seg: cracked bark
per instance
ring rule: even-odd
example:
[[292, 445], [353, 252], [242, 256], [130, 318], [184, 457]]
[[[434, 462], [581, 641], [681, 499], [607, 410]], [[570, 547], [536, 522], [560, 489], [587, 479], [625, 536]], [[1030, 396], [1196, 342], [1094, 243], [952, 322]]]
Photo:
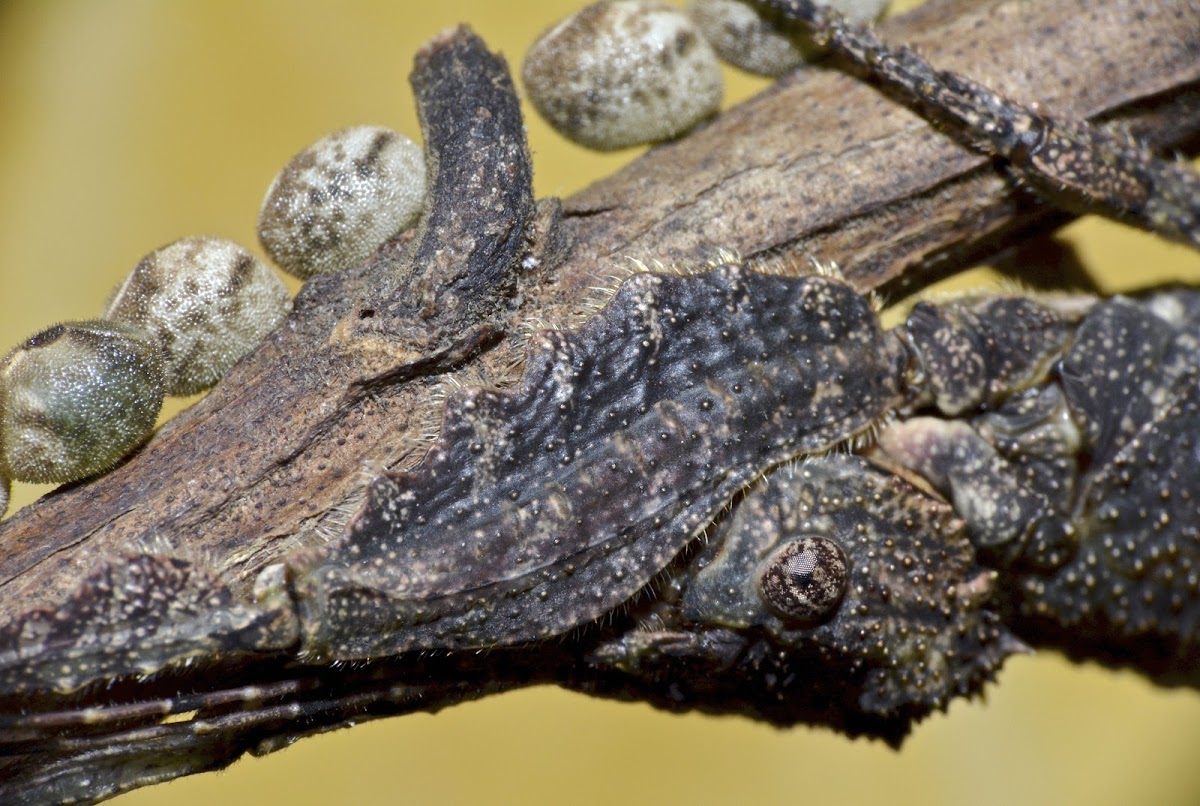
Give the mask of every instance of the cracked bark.
[[[431, 215], [421, 232], [403, 235], [353, 271], [308, 283], [287, 323], [199, 404], [172, 421], [135, 458], [98, 480], [64, 488], [10, 518], [0, 528], [0, 624], [32, 606], [60, 601], [101, 558], [153, 540], [203, 558], [244, 595], [258, 570], [290, 550], [318, 541], [323, 519], [338, 520], [375, 469], [406, 464], [420, 454], [440, 414], [431, 396], [438, 381], [458, 377], [503, 382], [515, 377], [523, 344], [513, 325], [528, 316], [568, 325], [579, 322], [578, 298], [625, 255], [654, 256], [667, 263], [704, 262], [724, 247], [749, 256], [837, 262], [861, 289], [905, 285], [967, 265], [981, 255], [1062, 223], [1068, 216], [1045, 208], [1010, 182], [999, 167], [866, 83], [832, 70], [791, 76], [685, 139], [654, 150], [625, 169], [564, 201], [554, 239], [543, 236], [560, 211], [546, 203], [535, 214], [542, 241], [520, 244], [511, 221], [493, 221], [477, 230], [514, 254], [535, 250], [538, 265], [498, 297], [454, 286], [453, 262], [420, 246], [437, 222]], [[1049, 0], [1040, 4], [938, 0], [883, 27], [886, 39], [911, 43], [938, 66], [971, 75], [1020, 100], [1037, 100], [1047, 112], [1127, 125], [1157, 147], [1196, 151], [1200, 137], [1200, 8], [1183, 2]], [[426, 51], [413, 79], [425, 107], [426, 141], [438, 141], [436, 116], [462, 114], [454, 104], [436, 113], [438, 71], [427, 59], [454, 51], [454, 37]], [[519, 129], [510, 121], [476, 132], [491, 148], [479, 171], [520, 165]], [[400, 282], [423, 259], [426, 267], [416, 288]], [[453, 299], [429, 301], [441, 285], [454, 290]], [[503, 177], [478, 175], [479, 187], [496, 187]], [[478, 245], [463, 243], [449, 251], [464, 256]], [[534, 219], [533, 205], [524, 203], [522, 217]]]

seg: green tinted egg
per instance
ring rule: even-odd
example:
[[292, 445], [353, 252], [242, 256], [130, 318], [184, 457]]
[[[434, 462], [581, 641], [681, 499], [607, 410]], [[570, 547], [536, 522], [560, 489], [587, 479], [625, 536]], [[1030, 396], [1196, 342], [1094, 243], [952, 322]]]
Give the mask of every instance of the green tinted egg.
[[7, 355], [0, 367], [0, 463], [5, 474], [15, 480], [42, 483], [61, 483], [82, 479], [110, 468], [149, 437], [163, 399], [163, 362], [156, 338], [147, 331], [127, 324], [94, 321], [62, 323], [36, 334]]

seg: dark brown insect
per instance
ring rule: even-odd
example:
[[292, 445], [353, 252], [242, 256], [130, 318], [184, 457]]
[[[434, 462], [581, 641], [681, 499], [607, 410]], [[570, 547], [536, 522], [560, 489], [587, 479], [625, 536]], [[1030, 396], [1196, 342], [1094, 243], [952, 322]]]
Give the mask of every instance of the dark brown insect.
[[[351, 529], [325, 547], [298, 552], [260, 570], [254, 601], [197, 561], [153, 552], [108, 559], [57, 610], [37, 608], [8, 626], [1, 663], [7, 786], [33, 799], [94, 798], [144, 782], [129, 766], [152, 762], [167, 776], [223, 765], [247, 747], [268, 751], [303, 729], [312, 730], [548, 680], [605, 695], [641, 697], [665, 707], [746, 713], [783, 724], [804, 720], [898, 741], [912, 720], [977, 687], [1018, 642], [1010, 581], [1042, 580], [1045, 591], [1067, 590], [1056, 574], [1079, 555], [1037, 551], [1037, 541], [992, 539], [978, 520], [865, 457], [814, 456], [894, 414], [954, 422], [1039, 478], [1095, 467], [1103, 438], [1088, 436], [1081, 451], [1042, 458], [1019, 420], [1048, 389], [1072, 390], [1052, 368], [1063, 355], [1088, 355], [1091, 302], [1065, 310], [1016, 296], [1004, 310], [941, 309], [950, 325], [881, 332], [866, 301], [834, 279], [770, 276], [731, 268], [679, 277], [640, 276], [588, 325], [547, 337], [516, 391], [468, 391], [452, 398], [441, 443], [417, 471], [381, 480]], [[782, 619], [763, 580], [776, 554], [817, 532], [846, 556], [845, 592], [824, 597], [831, 611], [810, 625]], [[1036, 334], [980, 361], [979, 387], [960, 390], [957, 376], [938, 373], [933, 349], [945, 327], [967, 348], [993, 346], [996, 334]], [[468, 271], [457, 298], [489, 327], [511, 287]], [[637, 485], [609, 488], [612, 507], [590, 524], [569, 509], [580, 492], [605, 496], [590, 474], [633, 470]], [[482, 326], [459, 343], [431, 342], [430, 364], [461, 362], [490, 342]], [[1080, 432], [1104, 434], [1108, 415], [1074, 401]], [[544, 524], [546, 531], [524, 556], [520, 542]], [[1136, 319], [1151, 328], [1159, 312], [1136, 306]], [[814, 348], [766, 349], [791, 337]], [[1166, 414], [1150, 422], [1176, 423], [1169, 390]], [[428, 279], [423, 290], [435, 296], [450, 288]], [[406, 577], [417, 564], [432, 567], [434, 574]], [[593, 457], [627, 460], [616, 471]], [[896, 458], [916, 466], [919, 457], [897, 451]]]

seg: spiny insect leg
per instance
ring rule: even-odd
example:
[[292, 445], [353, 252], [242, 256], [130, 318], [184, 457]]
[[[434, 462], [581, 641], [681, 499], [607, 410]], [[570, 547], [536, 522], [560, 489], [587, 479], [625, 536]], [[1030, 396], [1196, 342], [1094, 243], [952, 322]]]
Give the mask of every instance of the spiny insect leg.
[[[1006, 623], [1024, 639], [1081, 657], [1136, 669], [1162, 683], [1200, 686], [1200, 478], [1195, 471], [1200, 420], [1200, 350], [1195, 323], [1196, 293], [1191, 290], [1157, 292], [1143, 301], [1120, 297], [1096, 303], [1077, 326], [1058, 359], [1046, 364], [1041, 385], [1026, 389], [1006, 383], [1012, 394], [968, 420], [915, 416], [882, 433], [878, 443], [887, 457], [917, 472], [952, 500], [982, 558], [999, 571]], [[910, 334], [910, 342], [935, 347], [955, 344], [938, 329], [926, 328], [929, 339]], [[994, 339], [963, 341], [992, 346]]]
[[816, 41], [829, 47], [934, 114], [935, 118], [962, 131], [981, 150], [1007, 160], [1015, 174], [1053, 204], [1082, 213], [1094, 213], [1120, 220], [1200, 248], [1200, 175], [1186, 164], [1160, 158], [1127, 134], [1111, 132], [1084, 121], [1053, 119], [1038, 113], [1034, 108], [1013, 101], [961, 75], [935, 68], [910, 48], [890, 46], [867, 27], [848, 23], [840, 14], [810, 0], [763, 0], [762, 4], [807, 27]]

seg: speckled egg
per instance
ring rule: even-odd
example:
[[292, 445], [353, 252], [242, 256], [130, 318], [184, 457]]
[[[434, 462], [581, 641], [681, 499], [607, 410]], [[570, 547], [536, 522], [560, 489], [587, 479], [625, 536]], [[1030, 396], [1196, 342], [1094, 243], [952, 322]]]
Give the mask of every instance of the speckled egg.
[[62, 323], [36, 334], [7, 355], [0, 367], [0, 464], [4, 474], [15, 480], [42, 483], [61, 483], [82, 479], [110, 468], [149, 437], [163, 399], [161, 352], [156, 338], [148, 331], [124, 323], [92, 321]]
[[282, 269], [303, 280], [318, 274], [340, 271], [361, 262], [390, 237], [414, 224], [422, 211], [426, 193], [424, 156], [421, 147], [391, 129], [374, 126], [355, 126], [335, 132], [296, 155], [284, 167], [268, 190], [258, 217], [258, 235], [263, 248]]
[[187, 237], [148, 254], [135, 267], [108, 304], [101, 318], [139, 326], [157, 335], [164, 355], [164, 383], [166, 395], [189, 395], [210, 387], [282, 321], [291, 306], [287, 287], [271, 269], [237, 244], [214, 237]]
[[[784, 20], [775, 12], [738, 0], [689, 0], [688, 8], [698, 27], [722, 59], [739, 68], [759, 75], [779, 76], [822, 52], [803, 32], [801, 28]], [[858, 23], [872, 22], [880, 17], [888, 5], [888, 0], [815, 0], [818, 4], [832, 7], [845, 16], [848, 21]]]
[[584, 146], [600, 150], [610, 150], [663, 140], [682, 134], [719, 110], [723, 89], [720, 68], [715, 53], [688, 16], [662, 3], [639, 0], [619, 0], [590, 5], [544, 33], [527, 52], [523, 67], [524, 85], [536, 109], [559, 133]]

